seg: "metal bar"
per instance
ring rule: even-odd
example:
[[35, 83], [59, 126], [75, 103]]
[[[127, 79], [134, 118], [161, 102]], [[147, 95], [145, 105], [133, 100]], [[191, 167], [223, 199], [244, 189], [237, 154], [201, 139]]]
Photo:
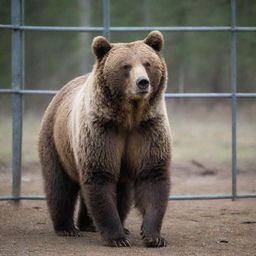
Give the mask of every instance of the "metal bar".
[[[237, 143], [236, 139], [237, 133], [237, 99], [236, 95], [237, 87], [237, 41], [236, 32], [232, 30], [231, 35], [231, 80], [232, 98], [231, 102], [232, 114], [232, 200], [235, 200], [237, 196]], [[231, 9], [230, 8], [231, 13], [231, 25], [233, 29], [236, 27], [236, 0], [231, 0], [231, 5], [230, 3]]]
[[[233, 197], [232, 193], [231, 195], [199, 195], [185, 196], [187, 195], [179, 196], [171, 196], [170, 195], [169, 200], [208, 200], [227, 199], [232, 199]], [[18, 197], [10, 196], [0, 196], [0, 201], [13, 200], [44, 200], [46, 199], [45, 196], [30, 196], [22, 195]], [[237, 198], [256, 198], [256, 194], [241, 194], [236, 197]]]
[[[232, 199], [233, 197], [233, 195], [194, 195], [192, 196], [171, 196], [170, 195], [169, 200], [207, 200], [224, 199]], [[239, 194], [241, 195], [236, 195], [236, 198], [256, 198], [256, 194]]]
[[252, 98], [256, 97], [256, 93], [233, 93], [235, 94], [229, 93], [166, 93], [165, 96], [167, 98], [232, 98], [234, 94], [237, 98]]
[[230, 93], [166, 93], [165, 96], [167, 98], [229, 98], [233, 95]]
[[[231, 93], [166, 93], [165, 96], [167, 98], [232, 98], [233, 94]], [[0, 89], [0, 94], [20, 94], [39, 95], [54, 95], [59, 91], [55, 90], [23, 90], [5, 89]], [[235, 94], [237, 98], [254, 98], [256, 97], [256, 93], [237, 93]]]
[[[154, 30], [159, 30], [165, 32], [215, 32], [232, 31], [235, 29], [229, 26], [215, 26], [211, 27], [207, 26], [194, 26], [196, 27], [190, 26], [178, 27], [172, 26], [168, 27], [162, 26], [155, 26], [150, 27], [110, 27], [110, 31], [121, 32], [146, 32]], [[256, 31], [256, 27], [237, 27], [236, 26], [235, 31], [240, 32], [254, 32]]]
[[103, 19], [104, 29], [103, 34], [106, 39], [110, 40], [110, 1], [108, 0], [103, 0]]
[[0, 24], [0, 29], [11, 29], [15, 30], [34, 31], [38, 31], [61, 32], [102, 32], [104, 29], [104, 27], [75, 27], [49, 26], [26, 26], [8, 25]]
[[[112, 27], [108, 26], [109, 31], [118, 32], [145, 32], [155, 30], [159, 30], [167, 32], [221, 32], [225, 31], [242, 32], [256, 32], [256, 27], [237, 27], [233, 28], [229, 26], [216, 26], [212, 27], [206, 26], [187, 26], [181, 27], [169, 26], [171, 27], [163, 26], [139, 27]], [[86, 27], [52, 26], [24, 26], [5, 24], [0, 24], [0, 29], [13, 30], [39, 31], [43, 31], [66, 32], [104, 32], [105, 27]], [[106, 22], [107, 25], [107, 19]]]
[[256, 93], [237, 93], [235, 94], [237, 98], [240, 97], [238, 98], [243, 98], [252, 97], [250, 98], [256, 97]]
[[[23, 103], [23, 98], [22, 94], [13, 94], [12, 109], [13, 116], [12, 129], [12, 193], [13, 197], [19, 197], [21, 189], [21, 172], [22, 150], [22, 125]], [[20, 30], [13, 30], [12, 33], [12, 86], [13, 90], [21, 90], [23, 87], [24, 72], [23, 71], [23, 32]], [[11, 0], [11, 16], [12, 24], [17, 25], [22, 25], [22, 0]], [[19, 198], [14, 202], [19, 204]]]
[[16, 200], [44, 200], [47, 198], [44, 196], [30, 196], [23, 195], [19, 196], [0, 196], [0, 201]]
[[21, 90], [5, 89], [0, 89], [0, 94], [27, 94], [38, 95], [38, 94], [53, 95], [55, 94], [59, 91], [55, 90]]

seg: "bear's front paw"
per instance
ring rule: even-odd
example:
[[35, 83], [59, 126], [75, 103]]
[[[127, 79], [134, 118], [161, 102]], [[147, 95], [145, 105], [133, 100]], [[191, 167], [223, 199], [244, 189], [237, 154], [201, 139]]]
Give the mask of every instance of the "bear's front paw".
[[107, 240], [105, 244], [106, 246], [115, 247], [131, 247], [129, 240], [125, 238], [118, 238], [120, 239], [115, 239]]
[[167, 246], [167, 242], [164, 238], [159, 235], [161, 234], [146, 234], [142, 228], [141, 233], [141, 235], [144, 243], [146, 247], [156, 248], [161, 247], [165, 247]]

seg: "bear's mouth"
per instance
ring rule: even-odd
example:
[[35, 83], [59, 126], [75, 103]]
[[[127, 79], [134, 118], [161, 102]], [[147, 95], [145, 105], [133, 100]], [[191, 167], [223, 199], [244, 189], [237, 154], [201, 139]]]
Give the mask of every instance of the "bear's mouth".
[[148, 96], [150, 91], [148, 87], [147, 89], [139, 89], [132, 91], [133, 90], [129, 91], [129, 93], [130, 97], [129, 97], [130, 99], [139, 100], [144, 99]]
[[136, 93], [136, 94], [141, 95], [147, 94], [149, 91], [148, 89], [140, 89], [142, 90], [138, 90]]

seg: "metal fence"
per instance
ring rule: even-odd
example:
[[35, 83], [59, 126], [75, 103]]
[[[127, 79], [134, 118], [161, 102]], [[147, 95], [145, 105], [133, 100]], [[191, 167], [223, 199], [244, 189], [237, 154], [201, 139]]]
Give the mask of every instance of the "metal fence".
[[57, 91], [43, 90], [23, 90], [24, 78], [24, 72], [23, 57], [24, 53], [23, 42], [23, 35], [25, 31], [45, 31], [102, 32], [105, 37], [109, 39], [111, 31], [146, 31], [157, 30], [171, 32], [198, 32], [225, 31], [231, 34], [230, 45], [231, 83], [231, 92], [227, 93], [167, 93], [166, 98], [231, 98], [232, 126], [232, 166], [231, 170], [232, 184], [232, 190], [230, 194], [218, 195], [171, 196], [168, 198], [172, 200], [205, 199], [224, 199], [249, 198], [256, 198], [256, 194], [237, 194], [237, 131], [237, 98], [256, 98], [256, 93], [237, 93], [237, 32], [256, 32], [256, 27], [242, 27], [236, 26], [236, 0], [230, 0], [230, 26], [221, 26], [209, 27], [204, 26], [190, 27], [191, 26], [182, 27], [110, 27], [110, 0], [102, 0], [103, 8], [103, 27], [68, 27], [46, 26], [23, 26], [23, 11], [22, 0], [11, 0], [11, 25], [6, 25], [0, 24], [0, 29], [8, 30], [12, 30], [12, 89], [0, 89], [0, 94], [13, 94], [12, 109], [13, 120], [12, 129], [12, 196], [1, 196], [0, 200], [14, 200], [18, 202], [23, 199], [32, 200], [46, 199], [42, 196], [28, 196], [20, 195], [21, 187], [21, 176], [22, 146], [23, 98], [23, 94], [55, 94]]

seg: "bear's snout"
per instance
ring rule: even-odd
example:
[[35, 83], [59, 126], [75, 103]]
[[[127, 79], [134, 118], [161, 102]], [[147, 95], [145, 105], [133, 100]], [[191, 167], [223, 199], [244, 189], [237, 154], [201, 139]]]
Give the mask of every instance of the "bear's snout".
[[149, 82], [148, 78], [144, 76], [140, 76], [142, 77], [137, 78], [136, 83], [137, 86], [140, 90], [140, 92], [144, 93], [148, 92]]

